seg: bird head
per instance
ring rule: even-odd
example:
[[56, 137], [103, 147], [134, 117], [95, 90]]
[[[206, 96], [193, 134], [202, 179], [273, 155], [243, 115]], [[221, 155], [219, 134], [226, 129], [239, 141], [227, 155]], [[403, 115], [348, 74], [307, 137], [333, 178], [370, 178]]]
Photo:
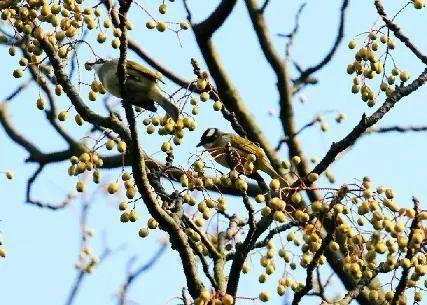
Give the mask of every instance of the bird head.
[[97, 73], [100, 68], [101, 68], [103, 64], [107, 62], [108, 60], [102, 58], [98, 58], [93, 62], [86, 62], [86, 66], [91, 67], [89, 68], [94, 69]]
[[212, 147], [217, 140], [221, 137], [221, 131], [218, 130], [220, 129], [214, 128], [208, 128], [203, 134], [201, 138], [199, 144], [198, 142], [197, 147], [204, 146], [202, 147], [208, 148]]

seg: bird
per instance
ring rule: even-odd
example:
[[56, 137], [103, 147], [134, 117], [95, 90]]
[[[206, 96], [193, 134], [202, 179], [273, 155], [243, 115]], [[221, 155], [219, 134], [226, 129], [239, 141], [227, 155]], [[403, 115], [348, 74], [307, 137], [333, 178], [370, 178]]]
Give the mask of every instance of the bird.
[[[227, 168], [235, 169], [240, 173], [245, 174], [244, 164], [251, 159], [250, 155], [254, 155], [254, 169], [259, 170], [269, 175], [271, 178], [283, 180], [279, 173], [274, 169], [267, 157], [264, 150], [253, 142], [236, 134], [223, 132], [216, 128], [208, 128], [203, 133], [197, 147], [203, 146], [207, 150], [217, 163]], [[229, 147], [227, 152], [227, 146]]]
[[[133, 105], [141, 107], [152, 112], [156, 112], [157, 108], [155, 102], [176, 122], [178, 120], [179, 112], [179, 108], [164, 95], [159, 85], [162, 77], [160, 73], [155, 72], [134, 61], [126, 60], [126, 67], [127, 74], [126, 81], [126, 93], [132, 99], [128, 102]], [[118, 58], [106, 60], [101, 58], [93, 62], [88, 62], [87, 65], [95, 70], [98, 76], [100, 81], [107, 91], [114, 96], [122, 99], [117, 73], [117, 69], [119, 60]]]

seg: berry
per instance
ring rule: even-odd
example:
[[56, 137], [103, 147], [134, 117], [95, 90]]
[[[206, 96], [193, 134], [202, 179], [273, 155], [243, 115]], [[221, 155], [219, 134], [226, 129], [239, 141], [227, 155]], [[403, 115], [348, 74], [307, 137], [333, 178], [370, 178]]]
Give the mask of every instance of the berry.
[[278, 179], [274, 179], [272, 180], [271, 180], [270, 184], [270, 188], [274, 190], [278, 190], [280, 187], [280, 181]]
[[163, 32], [167, 30], [167, 27], [166, 23], [162, 22], [158, 22], [156, 26], [156, 28], [159, 32]]
[[149, 234], [149, 230], [146, 228], [141, 228], [138, 233], [141, 238], [144, 238], [148, 236]]
[[119, 187], [118, 183], [114, 182], [110, 184], [109, 184], [107, 188], [108, 193], [113, 194], [117, 192], [119, 188]]
[[40, 110], [44, 110], [45, 106], [45, 104], [46, 104], [44, 99], [40, 98], [36, 100], [38, 101], [37, 102], [36, 104], [38, 109]]
[[348, 45], [349, 49], [354, 49], [357, 45], [356, 41], [352, 40], [351, 40]]
[[190, 26], [189, 23], [185, 22], [180, 22], [180, 28], [183, 30], [188, 30]]
[[421, 9], [426, 6], [425, 0], [413, 0], [413, 2], [414, 8], [419, 9]]
[[76, 114], [75, 117], [75, 121], [77, 125], [82, 126], [84, 122], [83, 118], [78, 114]]
[[159, 7], [159, 12], [162, 14], [166, 14], [167, 10], [167, 5], [165, 4], [161, 4]]
[[149, 29], [154, 29], [157, 25], [157, 23], [153, 21], [150, 21], [146, 23], [146, 27]]
[[13, 172], [9, 171], [7, 173], [6, 171], [6, 175], [7, 179], [12, 180], [14, 176]]
[[266, 291], [262, 291], [259, 295], [259, 299], [263, 302], [265, 302], [269, 301], [270, 297], [269, 293]]
[[108, 140], [106, 144], [106, 146], [107, 150], [111, 150], [113, 149], [115, 145], [115, 141], [113, 140]]
[[138, 212], [134, 210], [132, 210], [129, 215], [129, 220], [132, 222], [136, 222], [139, 217]]
[[76, 185], [76, 190], [79, 192], [83, 192], [85, 188], [85, 186], [84, 182], [80, 181], [78, 181]]
[[13, 76], [16, 78], [21, 78], [23, 75], [23, 71], [20, 69], [15, 69], [13, 72]]
[[126, 142], [122, 141], [120, 141], [117, 146], [118, 151], [121, 153], [122, 153], [126, 152], [126, 148], [127, 146]]
[[58, 120], [61, 121], [65, 121], [67, 119], [68, 115], [69, 114], [65, 111], [61, 111], [58, 115]]

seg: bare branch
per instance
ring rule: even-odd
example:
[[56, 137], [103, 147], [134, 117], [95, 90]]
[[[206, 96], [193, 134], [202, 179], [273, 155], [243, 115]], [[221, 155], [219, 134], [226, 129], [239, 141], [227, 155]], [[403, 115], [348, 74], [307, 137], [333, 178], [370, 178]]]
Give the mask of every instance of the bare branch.
[[293, 29], [291, 33], [288, 35], [289, 39], [285, 49], [285, 61], [287, 61], [289, 60], [292, 47], [294, 40], [299, 29], [300, 24], [299, 19], [300, 21], [300, 17], [306, 5], [306, 3], [303, 3], [298, 10], [295, 17], [295, 24]]
[[386, 101], [370, 116], [363, 115], [362, 118], [356, 127], [346, 136], [341, 140], [332, 144], [331, 147], [324, 157], [313, 170], [314, 173], [320, 174], [324, 172], [340, 153], [352, 145], [361, 135], [365, 133], [368, 128], [371, 127], [383, 118], [394, 106], [398, 102], [405, 97], [417, 90], [427, 82], [427, 68], [412, 83], [405, 86], [398, 87], [392, 95], [386, 99]]
[[382, 19], [385, 23], [388, 29], [392, 31], [396, 37], [410, 49], [416, 57], [420, 59], [423, 63], [427, 65], [427, 56], [423, 54], [422, 53], [411, 41], [401, 30], [399, 26], [390, 19], [388, 17], [382, 5], [381, 0], [375, 0], [375, 4], [378, 14], [380, 15]]
[[271, 0], [264, 0], [264, 2], [260, 9], [259, 9], [262, 14], [264, 14], [265, 11], [269, 4], [270, 4]]
[[49, 203], [38, 201], [32, 199], [31, 194], [32, 188], [34, 183], [42, 171], [44, 167], [44, 165], [40, 165], [33, 175], [28, 179], [27, 183], [26, 198], [26, 202], [41, 208], [45, 208], [51, 210], [59, 210], [64, 208], [68, 205], [72, 198], [69, 197], [62, 202], [62, 203], [58, 205], [54, 205]]
[[297, 85], [304, 83], [306, 79], [314, 73], [320, 70], [328, 64], [331, 60], [335, 54], [344, 37], [344, 29], [347, 9], [349, 4], [350, 0], [343, 0], [343, 2], [340, 11], [340, 21], [335, 41], [332, 47], [326, 56], [317, 64], [305, 70], [301, 74], [294, 82]]
[[17, 131], [12, 124], [9, 119], [8, 110], [8, 104], [6, 103], [1, 103], [0, 106], [0, 122], [8, 136], [16, 143], [22, 147], [31, 155], [40, 155], [42, 154], [40, 150], [32, 143]]
[[121, 305], [125, 305], [126, 303], [126, 296], [130, 288], [134, 283], [136, 279], [137, 279], [144, 273], [152, 268], [167, 250], [167, 243], [163, 243], [162, 245], [156, 252], [149, 261], [145, 263], [135, 270], [135, 271], [128, 274], [125, 282], [120, 293], [119, 304]]
[[254, 246], [254, 248], [260, 248], [265, 247], [270, 240], [276, 235], [286, 231], [294, 227], [299, 225], [298, 222], [294, 221], [291, 221], [287, 223], [277, 227], [269, 231], [267, 235], [264, 239], [264, 240], [257, 242]]
[[423, 132], [427, 131], [427, 126], [390, 126], [388, 127], [373, 127], [369, 128], [366, 132], [367, 134], [372, 133], [390, 133], [395, 132], [399, 133], [416, 132]]

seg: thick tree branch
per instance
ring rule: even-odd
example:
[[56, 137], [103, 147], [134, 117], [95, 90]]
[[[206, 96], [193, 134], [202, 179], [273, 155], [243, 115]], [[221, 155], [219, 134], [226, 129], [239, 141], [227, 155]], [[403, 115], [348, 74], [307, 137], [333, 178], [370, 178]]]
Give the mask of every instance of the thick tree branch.
[[212, 36], [223, 24], [229, 16], [234, 8], [238, 0], [221, 0], [219, 6], [211, 14], [206, 20], [197, 24], [192, 25], [194, 32], [196, 32], [205, 40], [209, 40]]
[[[295, 125], [294, 112], [292, 102], [293, 89], [289, 77], [287, 69], [287, 61], [283, 62], [273, 46], [266, 24], [264, 17], [259, 11], [258, 9], [256, 0], [245, 0], [246, 5], [250, 16], [262, 50], [267, 60], [277, 76], [277, 85], [280, 98], [279, 102], [280, 106], [280, 117], [284, 133], [289, 139], [287, 143], [289, 150], [289, 157], [298, 156], [302, 159], [298, 166], [298, 171], [301, 176], [304, 176], [309, 173], [309, 165], [301, 146], [295, 135], [298, 132]], [[310, 199], [314, 199], [314, 192], [309, 192]]]
[[181, 228], [179, 223], [171, 216], [161, 207], [151, 186], [147, 176], [143, 152], [139, 140], [134, 113], [132, 105], [126, 102], [127, 93], [125, 84], [126, 82], [126, 62], [127, 46], [126, 15], [132, 2], [131, 0], [120, 0], [119, 16], [121, 32], [120, 41], [120, 55], [117, 73], [120, 86], [121, 94], [124, 98], [123, 104], [131, 135], [130, 140], [127, 141], [133, 158], [132, 163], [133, 174], [138, 190], [142, 197], [151, 215], [157, 220], [161, 227], [169, 233], [172, 245], [177, 249], [181, 258], [186, 278], [189, 291], [193, 298], [198, 297], [203, 288], [203, 284], [199, 277], [194, 254], [189, 244], [187, 235]]
[[238, 91], [227, 74], [223, 66], [211, 39], [206, 40], [204, 35], [196, 31], [195, 32], [196, 39], [205, 61], [209, 69], [211, 75], [215, 81], [221, 101], [222, 101], [228, 110], [235, 114], [236, 117], [239, 124], [245, 128], [248, 138], [257, 143], [265, 150], [266, 154], [272, 163], [277, 169], [280, 165], [280, 160], [275, 151], [257, 124], [246, 105], [239, 94]]

